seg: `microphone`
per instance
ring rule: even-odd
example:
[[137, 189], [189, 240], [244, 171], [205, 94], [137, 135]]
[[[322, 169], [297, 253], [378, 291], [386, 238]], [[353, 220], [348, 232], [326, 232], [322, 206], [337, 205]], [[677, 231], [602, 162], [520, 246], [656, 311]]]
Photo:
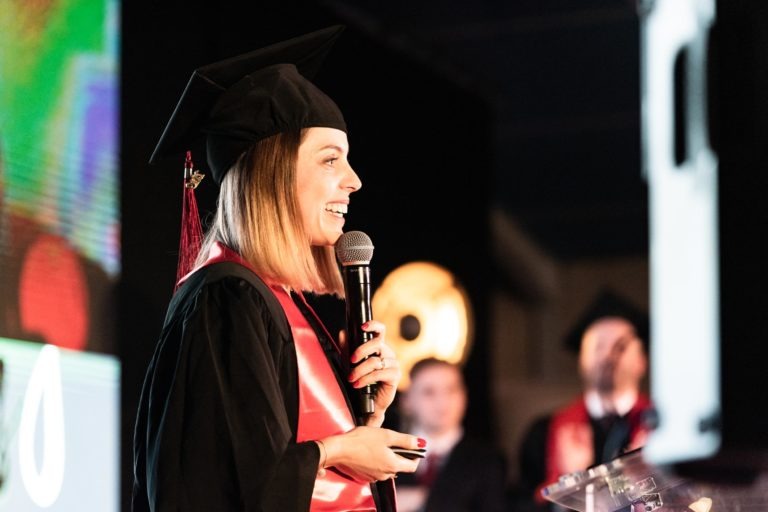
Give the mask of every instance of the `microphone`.
[[[374, 334], [363, 331], [361, 325], [372, 319], [371, 304], [370, 277], [370, 269], [369, 264], [372, 258], [374, 249], [371, 239], [364, 233], [360, 231], [350, 231], [343, 234], [335, 244], [335, 252], [341, 268], [346, 299], [346, 330], [351, 353], [358, 347], [372, 338]], [[374, 405], [375, 385], [367, 385], [360, 389], [359, 404], [359, 409], [362, 414], [367, 415], [374, 413]]]

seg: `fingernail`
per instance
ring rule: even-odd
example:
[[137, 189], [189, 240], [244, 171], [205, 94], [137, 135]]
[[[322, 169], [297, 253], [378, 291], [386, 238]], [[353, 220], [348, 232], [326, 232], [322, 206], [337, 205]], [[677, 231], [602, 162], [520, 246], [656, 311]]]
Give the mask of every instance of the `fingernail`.
[[369, 322], [366, 322], [362, 324], [362, 329], [367, 329], [369, 326]]
[[351, 373], [348, 377], [348, 381], [350, 382], [354, 382], [355, 380], [352, 376], [352, 375]]
[[419, 448], [425, 448], [427, 444], [427, 442], [425, 439], [421, 438], [417, 438]]

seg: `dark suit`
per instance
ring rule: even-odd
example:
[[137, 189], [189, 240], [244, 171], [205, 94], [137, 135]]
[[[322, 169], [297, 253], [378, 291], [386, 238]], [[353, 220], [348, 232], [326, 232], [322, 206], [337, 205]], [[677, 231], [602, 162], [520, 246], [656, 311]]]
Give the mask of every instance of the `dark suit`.
[[[493, 512], [505, 510], [506, 466], [503, 456], [494, 448], [479, 440], [464, 436], [454, 447], [440, 467], [424, 508], [425, 512]], [[398, 476], [396, 483], [398, 488], [417, 485], [416, 475], [403, 474]]]
[[647, 430], [644, 420], [646, 412], [652, 407], [647, 396], [640, 394], [632, 409], [623, 417], [597, 419], [590, 416], [583, 398], [579, 397], [553, 413], [539, 417], [530, 426], [521, 443], [519, 459], [520, 469], [520, 479], [515, 487], [513, 496], [516, 509], [522, 512], [544, 512], [555, 509], [551, 503], [545, 501], [541, 494], [542, 488], [557, 481], [565, 471], [556, 466], [558, 448], [556, 431], [564, 426], [579, 424], [587, 425], [591, 433], [589, 449], [593, 451], [593, 466], [613, 460], [626, 451], [637, 447], [639, 441]]

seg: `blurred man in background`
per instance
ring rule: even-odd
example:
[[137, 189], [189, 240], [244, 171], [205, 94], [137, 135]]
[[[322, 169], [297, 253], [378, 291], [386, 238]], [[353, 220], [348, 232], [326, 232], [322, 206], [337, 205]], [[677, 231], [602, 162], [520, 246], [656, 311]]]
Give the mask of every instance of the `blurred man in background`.
[[496, 448], [465, 433], [462, 425], [467, 403], [467, 395], [462, 373], [458, 366], [438, 359], [431, 358], [416, 362], [410, 373], [411, 384], [409, 388], [400, 398], [403, 415], [409, 431], [427, 441], [427, 458], [420, 463], [417, 473], [399, 475], [397, 482], [398, 508], [400, 512], [433, 511], [448, 512], [457, 511], [488, 512], [505, 510], [506, 471], [504, 458]]
[[534, 422], [523, 440], [520, 453], [521, 487], [532, 496], [527, 510], [546, 510], [550, 509], [541, 496], [542, 488], [557, 481], [560, 476], [607, 462], [628, 451], [643, 446], [649, 430], [645, 420], [651, 404], [642, 387], [648, 368], [645, 345], [638, 331], [643, 329], [636, 313], [614, 297], [600, 301], [587, 316], [588, 320], [581, 336], [578, 365], [583, 386], [582, 393], [568, 404]]

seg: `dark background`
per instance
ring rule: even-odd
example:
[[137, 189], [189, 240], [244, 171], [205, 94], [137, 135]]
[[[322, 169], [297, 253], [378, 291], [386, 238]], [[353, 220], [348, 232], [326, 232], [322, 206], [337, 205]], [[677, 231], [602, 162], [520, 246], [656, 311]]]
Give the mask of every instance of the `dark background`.
[[[151, 166], [146, 163], [185, 84], [196, 67], [333, 24], [348, 26], [315, 82], [337, 102], [348, 120], [352, 163], [363, 180], [363, 189], [353, 196], [346, 228], [368, 232], [376, 247], [372, 267], [374, 283], [402, 263], [419, 259], [431, 260], [451, 268], [469, 292], [476, 314], [475, 344], [465, 370], [471, 396], [466, 428], [493, 437], [496, 413], [489, 400], [488, 288], [515, 289], [493, 256], [489, 212], [496, 208], [517, 219], [527, 235], [560, 262], [598, 261], [621, 256], [646, 256], [648, 248], [647, 188], [640, 171], [640, 25], [636, 2], [627, 0], [404, 1], [338, 0], [303, 2], [292, 0], [271, 4], [256, 2], [185, 2], [182, 7], [144, 1], [123, 2], [122, 91], [122, 276], [119, 338], [123, 363], [124, 505], [130, 488], [132, 426], [142, 379], [173, 288], [181, 211], [182, 158]], [[724, 313], [730, 339], [758, 338], [749, 351], [732, 350], [724, 355], [734, 383], [724, 389], [734, 397], [755, 383], [768, 332], [749, 328], [760, 312], [762, 252], [749, 251], [765, 230], [765, 191], [766, 103], [765, 31], [757, 20], [766, 20], [765, 7], [755, 0], [718, 7], [730, 25], [722, 30], [715, 107], [720, 125], [719, 142], [726, 169], [740, 169], [745, 180], [731, 175], [722, 188], [724, 240], [733, 248], [725, 253], [724, 294], [732, 299]], [[208, 178], [197, 191], [203, 217], [214, 208], [216, 186]], [[745, 410], [730, 406], [737, 420], [725, 423], [739, 426], [748, 422]], [[321, 306], [325, 312], [341, 311], [330, 301]], [[751, 429], [748, 439], [757, 439], [763, 430]]]
[[[387, 47], [349, 25], [315, 82], [340, 104], [349, 125], [350, 159], [364, 183], [362, 190], [353, 196], [346, 228], [366, 231], [376, 246], [372, 267], [374, 286], [392, 269], [414, 259], [434, 261], [454, 270], [471, 295], [478, 314], [484, 314], [483, 293], [489, 270], [485, 219], [491, 184], [491, 120], [488, 106], [475, 95], [442, 78], [407, 55]], [[183, 9], [128, 2], [124, 3], [122, 81], [123, 234], [122, 327], [120, 331], [123, 362], [123, 417], [125, 501], [129, 490], [132, 428], [141, 382], [173, 288], [180, 223], [183, 158], [150, 166], [146, 162], [193, 68], [342, 21], [319, 6], [287, 2], [274, 6], [256, 6], [252, 3], [189, 5]], [[478, 342], [466, 367], [473, 400], [468, 420], [478, 432], [490, 432], [492, 420], [488, 404], [484, 344]], [[197, 191], [203, 220], [215, 207], [216, 185], [208, 178]], [[343, 322], [343, 310], [327, 300], [318, 306], [325, 312], [336, 312], [336, 319]], [[478, 322], [477, 339], [483, 339], [483, 322]]]

